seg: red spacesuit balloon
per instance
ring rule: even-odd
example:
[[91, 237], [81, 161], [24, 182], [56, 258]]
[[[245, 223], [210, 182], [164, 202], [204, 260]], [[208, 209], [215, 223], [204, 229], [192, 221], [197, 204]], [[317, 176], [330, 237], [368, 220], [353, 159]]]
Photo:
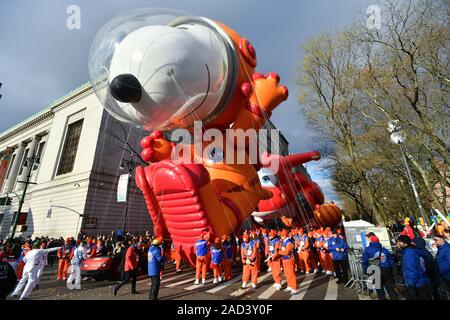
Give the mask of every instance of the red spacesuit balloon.
[[280, 163], [278, 172], [275, 173], [265, 168], [260, 169], [258, 173], [263, 187], [272, 193], [272, 198], [259, 201], [258, 210], [251, 215], [259, 222], [267, 221], [281, 217], [282, 222], [288, 226], [312, 224], [314, 222], [319, 225], [334, 227], [341, 221], [341, 214], [339, 208], [332, 203], [324, 204], [324, 196], [320, 188], [317, 183], [311, 180], [305, 169], [301, 170], [301, 165], [307, 162], [320, 159], [320, 154], [317, 150], [312, 152], [303, 153], [286, 156], [270, 155], [265, 155], [262, 160], [268, 163], [272, 160], [276, 160]]

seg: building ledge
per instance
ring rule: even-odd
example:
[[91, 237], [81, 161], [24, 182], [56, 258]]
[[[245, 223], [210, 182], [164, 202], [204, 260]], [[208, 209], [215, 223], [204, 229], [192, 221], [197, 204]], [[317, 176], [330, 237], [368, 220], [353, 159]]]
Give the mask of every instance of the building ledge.
[[39, 123], [47, 119], [51, 118], [54, 114], [53, 110], [63, 104], [77, 96], [87, 91], [92, 88], [92, 87], [89, 81], [65, 95], [54, 101], [51, 105], [37, 113], [29, 117], [23, 121], [6, 130], [0, 134], [0, 142], [1, 142], [18, 133]]

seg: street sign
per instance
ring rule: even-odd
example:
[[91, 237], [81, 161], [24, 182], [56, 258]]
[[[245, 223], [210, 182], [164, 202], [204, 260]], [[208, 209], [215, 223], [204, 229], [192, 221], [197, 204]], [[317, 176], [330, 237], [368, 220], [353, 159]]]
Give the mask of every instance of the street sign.
[[350, 248], [363, 250], [367, 245], [365, 237], [369, 232], [373, 232], [379, 239], [380, 243], [387, 249], [391, 249], [391, 245], [389, 235], [387, 229], [384, 227], [380, 227], [363, 226], [359, 227], [345, 227], [346, 240]]
[[117, 201], [120, 202], [127, 202], [127, 192], [128, 184], [129, 174], [122, 174], [119, 179], [117, 191]]

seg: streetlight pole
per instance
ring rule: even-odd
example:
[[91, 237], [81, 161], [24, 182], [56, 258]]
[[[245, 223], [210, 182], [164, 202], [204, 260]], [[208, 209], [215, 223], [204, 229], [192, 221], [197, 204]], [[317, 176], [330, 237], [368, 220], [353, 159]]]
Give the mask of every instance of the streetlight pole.
[[128, 171], [127, 187], [126, 196], [125, 207], [123, 216], [122, 229], [123, 233], [125, 234], [126, 223], [127, 219], [128, 211], [128, 205], [130, 189], [130, 185], [132, 176], [132, 172], [133, 172], [136, 166], [136, 164], [134, 160], [134, 154], [130, 152], [130, 160], [124, 160], [122, 159], [121, 169], [124, 169], [124, 164], [123, 166], [124, 161], [127, 165]]
[[24, 166], [26, 166], [30, 165], [30, 169], [27, 174], [26, 181], [18, 181], [18, 183], [24, 183], [25, 185], [22, 193], [22, 197], [20, 198], [19, 205], [17, 211], [17, 212], [13, 217], [12, 229], [10, 239], [12, 240], [14, 237], [16, 230], [17, 226], [18, 218], [22, 209], [29, 183], [30, 184], [37, 184], [33, 182], [30, 182], [30, 180], [35, 162], [39, 165], [39, 155], [33, 154], [31, 157], [27, 158], [24, 164]]
[[411, 172], [404, 150], [402, 143], [404, 142], [405, 136], [398, 123], [398, 120], [394, 120], [389, 122], [388, 129], [391, 133], [391, 139], [394, 143], [398, 144], [402, 154], [407, 173], [407, 177], [411, 186], [416, 201], [422, 218], [424, 221], [424, 223], [428, 223], [422, 206], [420, 200], [418, 192], [412, 176]]
[[80, 213], [77, 211], [67, 207], [55, 205], [50, 205], [50, 207], [47, 214], [47, 218], [49, 218], [52, 212], [52, 208], [60, 208], [68, 210], [73, 212], [77, 214], [78, 216], [76, 228], [75, 237], [77, 237], [78, 233], [78, 229], [80, 218], [84, 217], [86, 215], [81, 213]]
[[403, 147], [402, 142], [398, 142], [402, 154], [406, 169], [408, 178], [415, 198], [421, 215], [424, 220], [424, 222], [428, 222], [426, 219], [423, 208], [421, 204], [417, 189], [414, 182], [409, 166], [407, 160]]

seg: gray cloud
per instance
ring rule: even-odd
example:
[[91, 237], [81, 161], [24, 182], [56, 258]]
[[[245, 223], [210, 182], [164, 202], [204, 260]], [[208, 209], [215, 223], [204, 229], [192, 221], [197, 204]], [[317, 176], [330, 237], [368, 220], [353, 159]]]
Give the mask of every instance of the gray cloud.
[[[306, 39], [325, 31], [332, 31], [349, 24], [360, 17], [360, 12], [376, 1], [362, 0], [352, 0], [340, 1], [326, 0], [289, 1], [231, 0], [214, 1], [206, 0], [176, 0], [154, 1], [134, 0], [124, 1], [98, 0], [94, 1], [86, 0], [42, 0], [36, 1], [14, 0], [2, 0], [0, 4], [0, 82], [4, 82], [0, 93], [4, 96], [0, 101], [0, 131], [5, 130], [29, 116], [43, 109], [56, 99], [88, 81], [87, 63], [90, 44], [98, 29], [111, 17], [132, 8], [147, 7], [165, 7], [183, 10], [221, 21], [230, 26], [249, 39], [256, 49], [258, 57], [258, 72], [279, 72], [283, 84], [287, 85], [290, 91], [289, 99], [274, 112], [273, 120], [290, 142], [290, 152], [300, 152], [309, 150], [314, 147], [308, 138], [313, 134], [305, 128], [305, 120], [298, 110], [297, 89], [294, 81], [296, 76], [295, 71], [300, 59], [300, 46]], [[81, 8], [81, 30], [70, 30], [66, 29], [67, 7], [74, 4]]]

